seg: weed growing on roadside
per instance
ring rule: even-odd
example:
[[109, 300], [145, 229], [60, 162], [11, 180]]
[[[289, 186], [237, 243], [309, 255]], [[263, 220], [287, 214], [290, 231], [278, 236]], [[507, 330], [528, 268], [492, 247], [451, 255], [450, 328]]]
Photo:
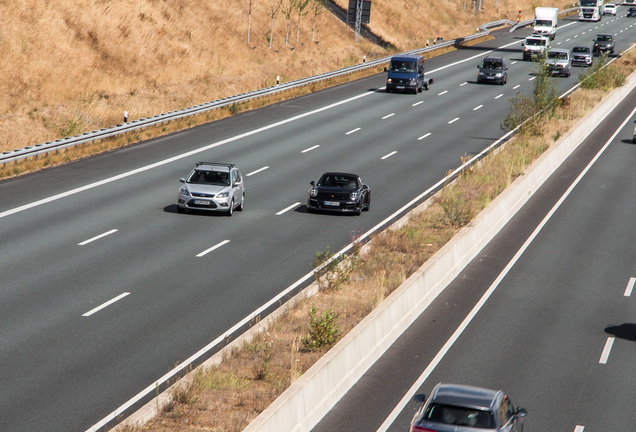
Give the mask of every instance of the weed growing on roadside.
[[352, 273], [357, 267], [359, 256], [359, 246], [356, 246], [350, 255], [343, 254], [336, 258], [330, 251], [329, 246], [322, 252], [316, 251], [316, 258], [313, 264], [314, 272], [314, 276], [319, 285], [320, 289], [331, 291], [337, 289], [349, 280]]
[[583, 71], [579, 76], [579, 82], [581, 86], [586, 89], [599, 89], [607, 91], [624, 85], [626, 78], [616, 67], [614, 63], [608, 65], [608, 53], [603, 53], [593, 64], [587, 71]]
[[308, 334], [300, 339], [305, 347], [311, 350], [316, 350], [326, 346], [329, 346], [338, 341], [341, 333], [338, 326], [337, 318], [338, 314], [331, 309], [324, 312], [321, 316], [317, 316], [315, 304], [309, 308], [309, 317], [310, 321], [308, 327]]

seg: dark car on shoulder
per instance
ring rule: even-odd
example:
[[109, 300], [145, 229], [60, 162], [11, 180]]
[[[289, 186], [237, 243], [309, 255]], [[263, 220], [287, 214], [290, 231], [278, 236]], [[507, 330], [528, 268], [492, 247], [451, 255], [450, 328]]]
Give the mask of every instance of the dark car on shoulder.
[[307, 203], [307, 211], [311, 212], [319, 210], [352, 213], [360, 215], [363, 210], [368, 211], [370, 207], [371, 192], [369, 187], [363, 183], [359, 176], [355, 174], [338, 172], [328, 172], [323, 174], [317, 182], [310, 182], [311, 186], [308, 192]]

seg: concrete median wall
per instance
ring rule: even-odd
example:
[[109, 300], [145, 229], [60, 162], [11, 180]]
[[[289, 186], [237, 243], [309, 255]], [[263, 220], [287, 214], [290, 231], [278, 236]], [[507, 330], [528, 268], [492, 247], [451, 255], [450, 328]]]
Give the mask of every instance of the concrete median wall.
[[582, 119], [507, 189], [480, 213], [470, 226], [464, 228], [457, 235], [382, 303], [266, 409], [246, 428], [244, 432], [293, 432], [310, 431], [373, 364], [498, 232], [541, 186], [544, 182], [596, 127], [636, 86], [636, 75], [632, 73], [624, 86], [611, 92], [599, 105]]

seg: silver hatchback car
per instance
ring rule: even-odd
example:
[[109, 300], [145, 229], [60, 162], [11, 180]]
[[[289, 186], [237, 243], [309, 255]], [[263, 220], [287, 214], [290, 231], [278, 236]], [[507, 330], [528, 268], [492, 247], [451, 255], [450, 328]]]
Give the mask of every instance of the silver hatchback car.
[[474, 432], [478, 430], [487, 430], [493, 432], [523, 432], [523, 418], [527, 415], [527, 411], [520, 406], [515, 409], [507, 395], [500, 391], [463, 385], [447, 384], [439, 383], [433, 390], [427, 401], [425, 394], [419, 394], [414, 397], [415, 402], [425, 402], [416, 413], [411, 423], [410, 432]]
[[243, 211], [245, 204], [245, 194], [243, 177], [238, 169], [232, 164], [205, 162], [198, 162], [187, 178], [178, 179], [183, 184], [178, 191], [177, 209], [179, 213], [184, 213], [186, 209], [221, 212], [231, 216], [235, 210]]

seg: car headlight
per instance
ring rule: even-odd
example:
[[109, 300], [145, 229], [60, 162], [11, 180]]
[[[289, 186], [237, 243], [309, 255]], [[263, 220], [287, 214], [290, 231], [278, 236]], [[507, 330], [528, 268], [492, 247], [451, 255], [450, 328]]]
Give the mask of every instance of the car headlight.
[[415, 83], [416, 85], [416, 80], [415, 79], [411, 79], [410, 82], [410, 84], [414, 85]]
[[227, 198], [229, 196], [229, 192], [223, 192], [218, 194], [215, 196], [218, 198]]
[[498, 73], [497, 72], [496, 77], [501, 77], [504, 75], [502, 73]]
[[359, 192], [351, 192], [350, 195], [350, 200], [352, 201], [356, 201], [359, 195]]
[[314, 188], [313, 188], [309, 190], [309, 195], [312, 197], [316, 197], [317, 195], [317, 190]]
[[387, 83], [392, 83], [392, 79], [390, 78], [388, 78], [387, 81]]
[[179, 194], [182, 195], [188, 196], [190, 195], [188, 189], [184, 186], [182, 186], [179, 191]]

